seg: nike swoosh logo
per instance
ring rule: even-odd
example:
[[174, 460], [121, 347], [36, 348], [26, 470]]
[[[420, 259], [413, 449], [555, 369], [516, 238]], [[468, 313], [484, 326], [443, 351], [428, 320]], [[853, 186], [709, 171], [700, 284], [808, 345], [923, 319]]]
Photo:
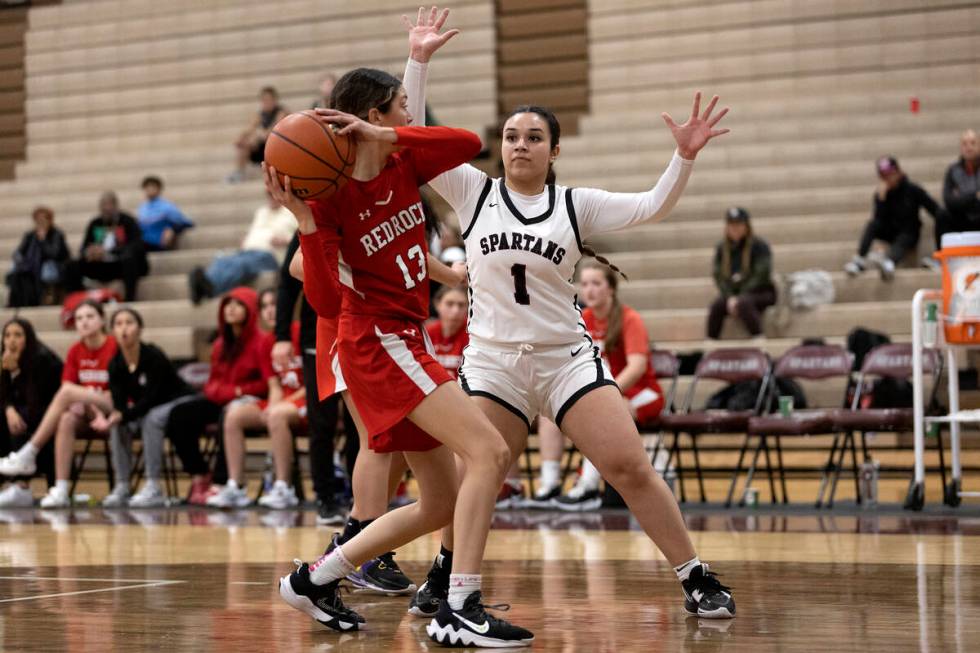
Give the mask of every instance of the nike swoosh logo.
[[490, 623], [485, 621], [482, 625], [477, 625], [461, 616], [457, 613], [453, 612], [453, 616], [476, 633], [481, 634], [485, 634], [489, 631]]
[[570, 356], [574, 357], [584, 348], [584, 344], [583, 346], [581, 346], [570, 354], [572, 355]]
[[488, 207], [493, 208], [491, 207], [495, 207], [499, 204], [495, 203], [490, 203], [489, 202]]

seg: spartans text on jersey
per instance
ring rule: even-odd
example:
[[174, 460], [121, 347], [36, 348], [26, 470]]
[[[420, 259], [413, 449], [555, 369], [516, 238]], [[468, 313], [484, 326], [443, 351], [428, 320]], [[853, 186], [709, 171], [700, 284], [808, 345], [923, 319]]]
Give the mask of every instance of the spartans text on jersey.
[[512, 233], [501, 232], [499, 235], [495, 233], [481, 238], [480, 243], [481, 250], [484, 255], [494, 252], [513, 249], [527, 251], [541, 256], [552, 261], [556, 265], [560, 264], [567, 251], [551, 240], [547, 240], [547, 246], [541, 237], [516, 232]]

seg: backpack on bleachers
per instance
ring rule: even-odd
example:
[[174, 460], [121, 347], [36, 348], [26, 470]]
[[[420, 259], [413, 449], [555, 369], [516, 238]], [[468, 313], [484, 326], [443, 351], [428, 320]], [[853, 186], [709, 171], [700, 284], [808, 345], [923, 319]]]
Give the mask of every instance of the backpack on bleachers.
[[814, 308], [821, 305], [834, 303], [835, 291], [832, 278], [827, 271], [815, 269], [811, 269], [792, 273], [787, 276], [787, 297], [790, 307], [795, 310], [805, 310]]

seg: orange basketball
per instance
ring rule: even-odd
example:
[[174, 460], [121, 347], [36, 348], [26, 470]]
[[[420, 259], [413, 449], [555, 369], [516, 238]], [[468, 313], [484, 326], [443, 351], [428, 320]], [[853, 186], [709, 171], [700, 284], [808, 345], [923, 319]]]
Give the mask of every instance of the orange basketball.
[[293, 193], [303, 199], [325, 199], [342, 187], [348, 180], [354, 165], [356, 150], [353, 140], [347, 136], [340, 136], [333, 129], [324, 126], [316, 120], [314, 111], [308, 110], [288, 115], [275, 126], [266, 142], [264, 156], [267, 164], [276, 168], [280, 182], [284, 183], [283, 175], [289, 175]]

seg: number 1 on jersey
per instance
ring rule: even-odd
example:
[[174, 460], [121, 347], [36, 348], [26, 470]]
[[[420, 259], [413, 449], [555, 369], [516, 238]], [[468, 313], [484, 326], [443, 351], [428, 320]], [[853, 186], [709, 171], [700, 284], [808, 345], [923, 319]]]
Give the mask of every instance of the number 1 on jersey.
[[517, 303], [521, 305], [530, 305], [530, 297], [527, 290], [526, 273], [526, 265], [520, 264], [514, 264], [511, 269], [511, 273], [514, 278], [515, 288], [514, 298]]
[[402, 271], [406, 287], [406, 289], [412, 289], [417, 285], [416, 281], [420, 282], [424, 280], [426, 276], [426, 258], [421, 246], [416, 245], [408, 250], [407, 257], [410, 261], [414, 258], [418, 259], [419, 271], [414, 280], [406, 263], [400, 254], [396, 256], [396, 263]]

